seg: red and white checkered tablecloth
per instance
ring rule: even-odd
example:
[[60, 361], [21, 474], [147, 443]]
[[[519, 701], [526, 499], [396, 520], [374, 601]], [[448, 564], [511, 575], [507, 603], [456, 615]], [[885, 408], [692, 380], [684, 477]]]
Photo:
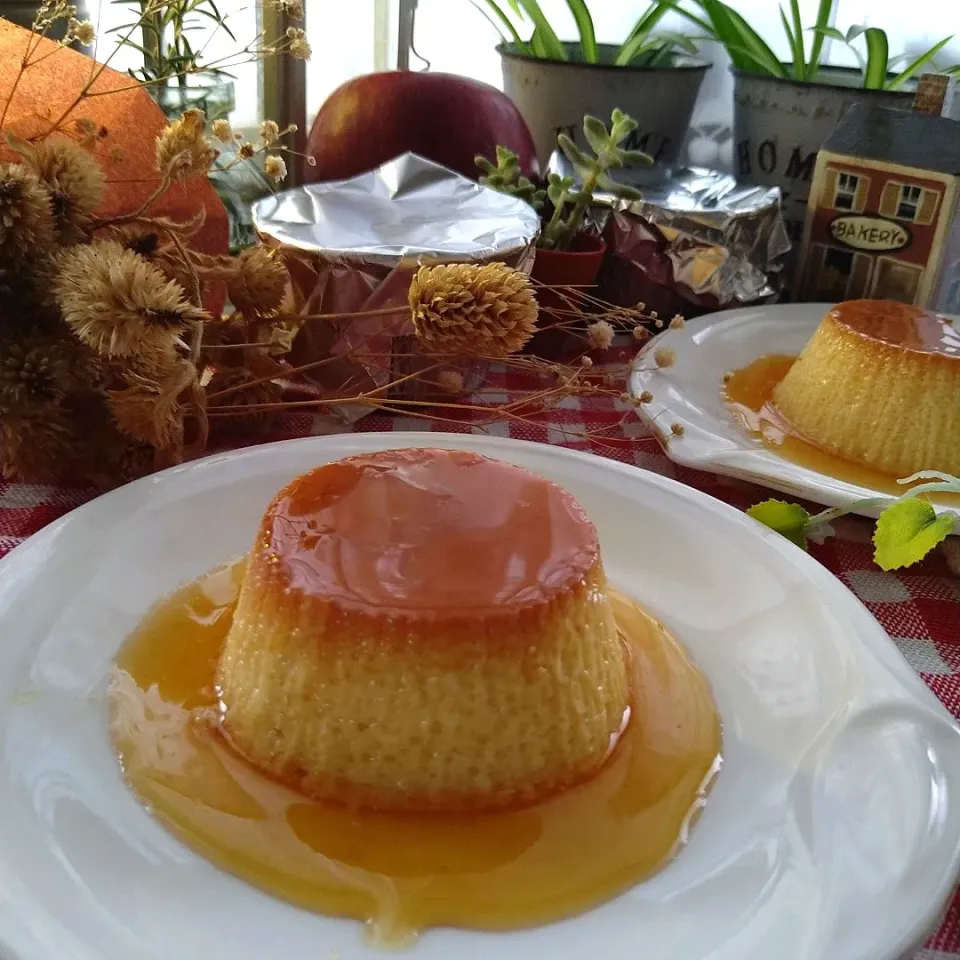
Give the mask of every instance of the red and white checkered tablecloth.
[[[851, 516], [834, 525], [837, 535], [809, 548], [813, 556], [835, 575], [869, 608], [905, 657], [952, 714], [960, 719], [960, 545], [954, 537], [921, 564], [898, 573], [885, 573], [872, 563], [872, 522]], [[474, 410], [441, 423], [419, 417], [369, 415], [353, 428], [358, 432], [431, 430], [506, 436], [517, 439], [561, 445], [616, 459], [678, 480], [742, 509], [773, 494], [751, 484], [674, 466], [626, 402], [605, 396], [567, 397], [546, 415], [531, 418], [533, 422], [514, 420], [485, 424], [486, 417]], [[47, 524], [94, 496], [92, 490], [0, 483], [0, 557]], [[960, 960], [960, 895], [955, 897], [940, 926], [914, 960]], [[263, 441], [342, 432], [346, 429], [329, 415], [301, 413], [286, 415]], [[501, 402], [526, 385], [512, 382], [510, 374], [502, 374], [498, 380], [488, 380], [484, 395], [489, 402]]]

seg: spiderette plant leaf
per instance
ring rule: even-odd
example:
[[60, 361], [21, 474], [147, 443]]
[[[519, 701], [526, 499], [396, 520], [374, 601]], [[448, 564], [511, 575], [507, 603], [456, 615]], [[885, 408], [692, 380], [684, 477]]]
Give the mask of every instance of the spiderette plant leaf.
[[595, 117], [587, 116], [583, 122], [583, 129], [584, 135], [591, 148], [598, 154], [609, 147], [609, 135], [607, 130], [603, 123]]
[[641, 191], [628, 185], [619, 183], [604, 173], [597, 178], [597, 187], [622, 199], [631, 200], [638, 200], [642, 199], [643, 195]]
[[[899, 74], [893, 69], [900, 57], [890, 57], [889, 37], [882, 28], [856, 25], [844, 31], [829, 23], [835, 6], [832, 0], [819, 0], [814, 25], [803, 28], [799, 0], [788, 0], [788, 9], [779, 8], [779, 18], [792, 65], [782, 63], [771, 47], [743, 16], [722, 0], [690, 0], [704, 14], [703, 18], [695, 15], [677, 0], [660, 0], [661, 3], [704, 30], [705, 35], [721, 43], [738, 69], [761, 75], [804, 82], [816, 82], [820, 78], [825, 40], [830, 39], [847, 45], [856, 55], [861, 73], [861, 84], [864, 89], [898, 89], [936, 56], [950, 41], [952, 37], [942, 39], [916, 58]], [[804, 32], [812, 32], [813, 38], [808, 53], [804, 41]], [[941, 68], [939, 72], [950, 72], [951, 68]]]
[[560, 42], [559, 37], [563, 33], [550, 19], [538, 0], [470, 0], [471, 4], [482, 12], [499, 33], [502, 40], [524, 56], [559, 62], [571, 61], [592, 64], [601, 62], [618, 67], [633, 66], [673, 66], [679, 55], [697, 53], [697, 44], [693, 38], [680, 33], [657, 29], [661, 21], [673, 8], [675, 0], [651, 0], [647, 8], [638, 18], [622, 44], [614, 50], [612, 58], [604, 57], [597, 41], [594, 21], [588, 0], [565, 0], [565, 6], [575, 25], [578, 38], [575, 42]]
[[652, 158], [647, 154], [642, 151], [635, 150], [619, 149], [618, 152], [623, 165], [638, 165], [643, 166], [652, 164]]
[[563, 177], [558, 174], [551, 174], [548, 185], [547, 192], [547, 196], [551, 203], [556, 207], [562, 207], [567, 200], [571, 190], [575, 184], [574, 178], [570, 177]]
[[621, 113], [618, 119], [613, 120], [609, 138], [611, 145], [618, 145], [624, 141], [628, 136], [638, 128], [638, 123], [632, 118]]
[[618, 168], [623, 166], [624, 162], [621, 151], [614, 148], [599, 152], [597, 159], [598, 163], [604, 170], [612, 168]]
[[564, 155], [574, 168], [581, 177], [587, 172], [591, 170], [595, 161], [577, 147], [573, 140], [565, 134], [561, 133], [558, 137], [558, 145]]

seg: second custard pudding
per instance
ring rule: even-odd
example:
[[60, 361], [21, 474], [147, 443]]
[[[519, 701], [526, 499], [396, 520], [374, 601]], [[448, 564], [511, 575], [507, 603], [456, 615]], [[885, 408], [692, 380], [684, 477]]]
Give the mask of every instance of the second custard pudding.
[[629, 717], [628, 663], [607, 596], [596, 531], [574, 499], [560, 487], [518, 467], [466, 452], [408, 448], [349, 458], [316, 469], [298, 478], [276, 496], [262, 520], [217, 671], [223, 729], [235, 747], [260, 768], [314, 797], [386, 810], [474, 811], [532, 802], [592, 775], [604, 764]]
[[947, 319], [916, 307], [895, 302], [862, 300], [845, 302], [830, 310], [772, 396], [777, 412], [799, 436], [833, 454], [895, 477], [904, 477], [925, 469], [960, 474], [960, 334]]

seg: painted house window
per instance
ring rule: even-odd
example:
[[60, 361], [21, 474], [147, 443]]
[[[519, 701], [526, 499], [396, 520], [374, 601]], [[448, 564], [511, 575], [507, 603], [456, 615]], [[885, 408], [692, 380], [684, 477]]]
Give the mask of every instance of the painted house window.
[[873, 259], [870, 255], [828, 245], [813, 243], [811, 247], [808, 270], [804, 285], [806, 296], [813, 300], [836, 301], [866, 297], [872, 279]]
[[837, 177], [837, 186], [834, 201], [834, 209], [850, 211], [855, 207], [860, 178], [854, 174], [840, 172]]
[[822, 248], [822, 264], [816, 284], [816, 297], [831, 301], [847, 299], [847, 288], [853, 265], [853, 252], [834, 247], [828, 246]]
[[916, 302], [923, 271], [923, 267], [882, 256], [877, 258], [877, 266], [875, 274], [872, 295], [875, 299], [889, 299], [911, 304]]
[[923, 194], [923, 190], [920, 186], [906, 185], [901, 185], [896, 215], [898, 219], [908, 220], [912, 222], [916, 220]]
[[939, 207], [942, 194], [937, 190], [895, 180], [890, 180], [883, 187], [879, 213], [883, 216], [928, 226], [934, 222]]

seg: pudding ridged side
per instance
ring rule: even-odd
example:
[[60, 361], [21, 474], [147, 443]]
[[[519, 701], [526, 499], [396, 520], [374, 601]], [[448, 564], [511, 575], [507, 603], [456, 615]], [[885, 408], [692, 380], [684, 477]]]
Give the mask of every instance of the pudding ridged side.
[[217, 672], [224, 728], [234, 745], [257, 766], [314, 797], [381, 809], [463, 811], [528, 803], [587, 777], [603, 763], [621, 726], [630, 698], [627, 657], [608, 603], [601, 562], [553, 599], [480, 617], [465, 613], [385, 615], [372, 610], [349, 609], [291, 588], [283, 563], [254, 552]]
[[797, 434], [830, 453], [892, 476], [903, 477], [924, 469], [960, 474], [960, 358], [908, 350], [864, 336], [827, 316], [772, 396], [777, 411]]

